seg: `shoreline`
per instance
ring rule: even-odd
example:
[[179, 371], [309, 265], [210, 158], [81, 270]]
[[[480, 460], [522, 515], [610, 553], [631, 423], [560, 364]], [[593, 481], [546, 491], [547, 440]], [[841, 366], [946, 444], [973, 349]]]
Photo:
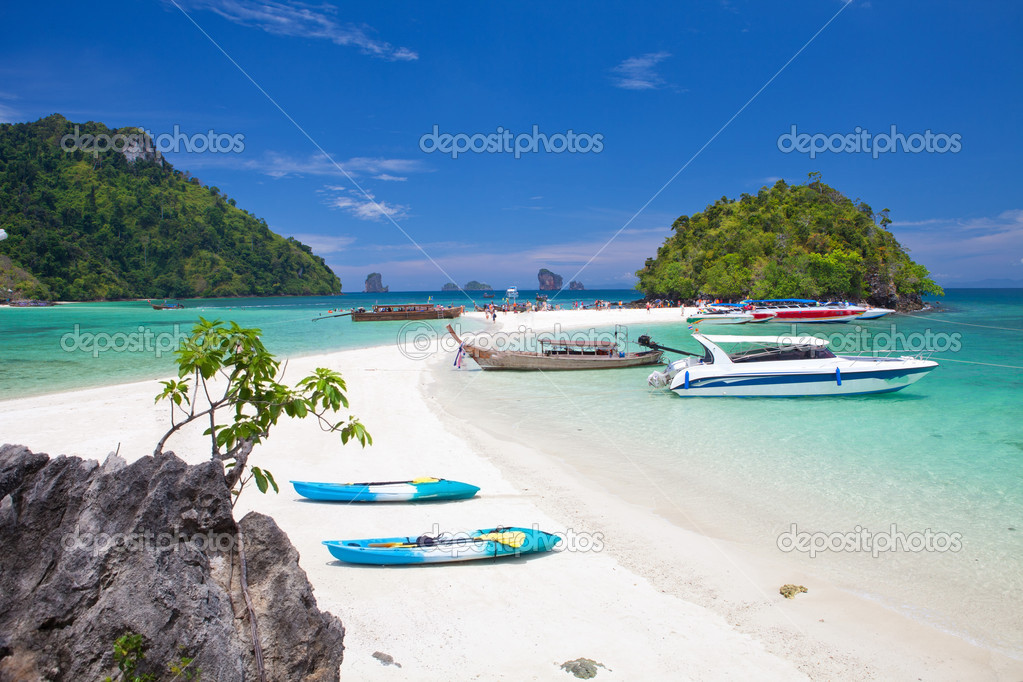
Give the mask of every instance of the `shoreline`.
[[[740, 545], [687, 530], [648, 506], [634, 504], [536, 444], [501, 437], [459, 415], [456, 401], [441, 403], [434, 388], [451, 366], [448, 352], [416, 361], [391, 344], [290, 358], [286, 381], [293, 381], [318, 365], [339, 369], [348, 383], [351, 408], [373, 434], [375, 445], [363, 450], [323, 433], [309, 420], [281, 422], [278, 432], [254, 453], [254, 462], [273, 471], [282, 493], [264, 496], [250, 489], [239, 501], [238, 518], [252, 508], [273, 516], [297, 548], [320, 607], [340, 616], [348, 630], [344, 674], [362, 679], [449, 678], [454, 670], [467, 677], [565, 679], [558, 664], [583, 656], [605, 664], [600, 679], [704, 678], [725, 676], [836, 679], [868, 679], [915, 676], [930, 679], [1020, 678], [1023, 662], [911, 619], [868, 599], [835, 588], [819, 578], [753, 555]], [[0, 415], [1, 439], [55, 455], [74, 454], [100, 461], [120, 444], [120, 455], [129, 460], [149, 454], [167, 422], [168, 407], [153, 404], [157, 380], [7, 400]], [[331, 561], [320, 540], [477, 528], [496, 524], [533, 525], [555, 533], [603, 533], [601, 551], [571, 551], [504, 562], [402, 569], [352, 567]], [[424, 475], [463, 480], [482, 486], [478, 499], [452, 503], [401, 505], [326, 505], [300, 501], [287, 480], [382, 480]], [[563, 328], [677, 321], [682, 312], [677, 309], [502, 314], [488, 332], [525, 324], [538, 330], [559, 321]], [[209, 450], [197, 429], [172, 441], [169, 448], [190, 462], [205, 461]], [[790, 602], [777, 594], [779, 584], [805, 583], [811, 591]], [[392, 655], [404, 668], [385, 667], [371, 656], [376, 650]]]

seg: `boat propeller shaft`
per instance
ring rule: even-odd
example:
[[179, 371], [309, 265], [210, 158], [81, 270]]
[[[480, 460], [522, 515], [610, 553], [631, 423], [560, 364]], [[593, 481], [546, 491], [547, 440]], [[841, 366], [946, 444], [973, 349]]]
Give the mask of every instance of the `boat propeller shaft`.
[[654, 350], [661, 350], [694, 357], [702, 357], [702, 354], [698, 354], [663, 346], [652, 341], [649, 335], [641, 335], [637, 340], [637, 344]]

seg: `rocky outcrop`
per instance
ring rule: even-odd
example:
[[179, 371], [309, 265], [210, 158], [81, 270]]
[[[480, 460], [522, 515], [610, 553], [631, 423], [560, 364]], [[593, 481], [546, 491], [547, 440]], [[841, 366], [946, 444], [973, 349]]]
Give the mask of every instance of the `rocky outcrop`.
[[884, 278], [876, 274], [872, 274], [867, 277], [869, 292], [867, 302], [870, 306], [894, 309], [899, 312], [908, 312], [922, 309], [924, 305], [920, 294], [899, 294], [894, 281], [891, 277]]
[[579, 291], [584, 290], [584, 286], [581, 282], [572, 280], [569, 284], [569, 290], [575, 291]]
[[389, 291], [389, 287], [382, 285], [382, 275], [379, 273], [370, 273], [367, 277], [365, 284], [365, 293], [385, 293]]
[[543, 268], [538, 272], [539, 288], [542, 291], [548, 291], [559, 290], [562, 288], [563, 280], [562, 276], [558, 275], [547, 269]]
[[128, 630], [143, 635], [147, 655], [137, 672], [166, 673], [165, 664], [188, 654], [208, 680], [257, 679], [248, 618], [239, 583], [238, 539], [240, 529], [245, 546], [248, 582], [257, 618], [268, 679], [338, 680], [343, 651], [343, 628], [338, 618], [318, 610], [308, 580], [286, 535], [267, 516], [251, 513], [235, 524], [221, 464], [213, 462], [189, 466], [171, 453], [156, 458], [147, 456], [129, 465], [112, 454], [103, 465], [74, 457], [49, 457], [18, 446], [0, 446], [0, 640], [0, 680], [95, 680], [116, 673], [111, 645]]

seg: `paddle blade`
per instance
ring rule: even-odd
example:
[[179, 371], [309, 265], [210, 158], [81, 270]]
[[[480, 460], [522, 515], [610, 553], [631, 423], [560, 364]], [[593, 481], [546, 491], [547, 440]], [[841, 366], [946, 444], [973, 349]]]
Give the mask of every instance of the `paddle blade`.
[[478, 536], [474, 539], [496, 542], [514, 548], [520, 548], [526, 542], [526, 536], [524, 532], [520, 531], [508, 531], [504, 532], [494, 532], [488, 533]]

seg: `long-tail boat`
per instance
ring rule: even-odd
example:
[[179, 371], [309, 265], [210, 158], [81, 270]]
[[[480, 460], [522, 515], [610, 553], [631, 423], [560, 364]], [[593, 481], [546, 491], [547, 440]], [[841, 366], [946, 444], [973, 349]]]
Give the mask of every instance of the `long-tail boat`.
[[460, 346], [458, 352], [470, 356], [483, 370], [556, 371], [624, 368], [659, 364], [663, 351], [655, 350], [636, 352], [625, 352], [616, 341], [584, 341], [540, 339], [541, 350], [536, 352], [509, 350], [492, 350], [460, 339], [450, 324], [446, 328]]

